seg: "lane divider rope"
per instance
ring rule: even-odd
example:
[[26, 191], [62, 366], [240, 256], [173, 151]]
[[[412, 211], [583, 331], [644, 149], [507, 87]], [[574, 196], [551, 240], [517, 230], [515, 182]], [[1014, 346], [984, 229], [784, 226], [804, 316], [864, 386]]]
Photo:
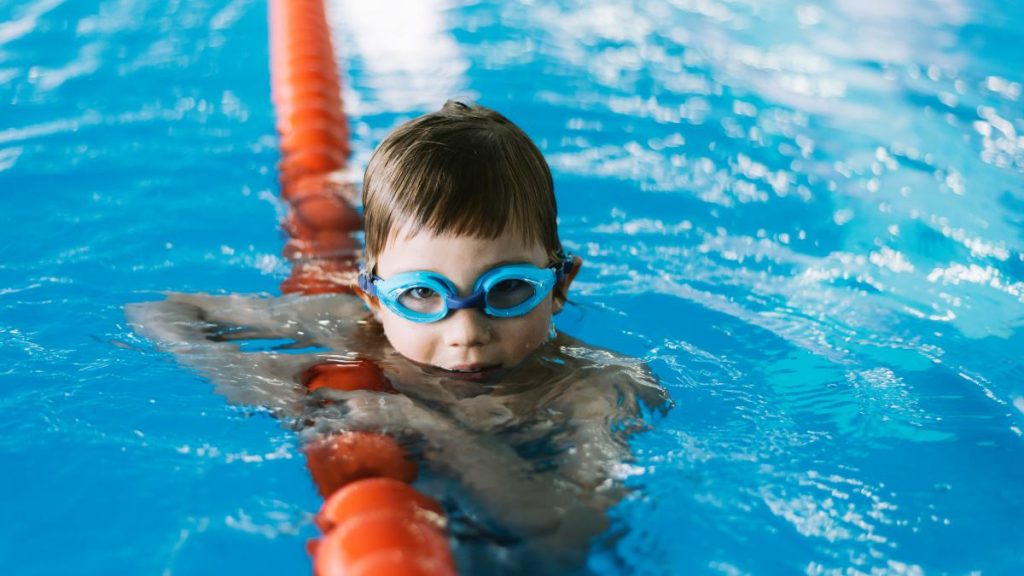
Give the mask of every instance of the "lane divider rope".
[[[343, 109], [338, 71], [323, 0], [269, 0], [272, 95], [280, 140], [281, 160], [278, 166], [282, 197], [289, 209], [282, 226], [289, 236], [283, 254], [291, 263], [291, 274], [280, 286], [282, 294], [312, 294], [353, 292], [360, 246], [357, 234], [362, 228], [354, 186], [340, 177], [350, 155], [349, 128]], [[455, 560], [446, 535], [447, 520], [439, 503], [410, 486], [417, 476], [416, 464], [394, 438], [381, 433], [345, 432], [311, 442], [303, 449], [311, 475], [325, 501], [315, 520], [324, 535], [309, 544], [316, 576], [455, 576]], [[373, 361], [358, 361], [315, 365], [306, 370], [302, 378], [310, 395], [323, 388], [339, 390], [367, 390], [382, 394], [397, 393]]]

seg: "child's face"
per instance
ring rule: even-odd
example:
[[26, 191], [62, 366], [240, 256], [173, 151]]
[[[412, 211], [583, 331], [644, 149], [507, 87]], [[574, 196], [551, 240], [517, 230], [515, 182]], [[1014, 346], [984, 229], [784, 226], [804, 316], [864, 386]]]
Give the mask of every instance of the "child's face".
[[[472, 379], [485, 377], [499, 369], [516, 366], [548, 339], [553, 314], [562, 306], [549, 294], [543, 301], [525, 315], [511, 318], [493, 318], [474, 308], [455, 310], [442, 320], [431, 323], [417, 323], [398, 316], [373, 299], [368, 300], [390, 343], [401, 355], [415, 362], [451, 371], [453, 376]], [[468, 295], [480, 275], [500, 264], [511, 263], [531, 263], [539, 267], [549, 266], [546, 251], [538, 244], [529, 245], [508, 232], [493, 240], [448, 235], [438, 236], [426, 231], [410, 237], [400, 232], [377, 257], [376, 275], [386, 279], [400, 273], [414, 271], [430, 271], [444, 275], [454, 283], [462, 297]]]

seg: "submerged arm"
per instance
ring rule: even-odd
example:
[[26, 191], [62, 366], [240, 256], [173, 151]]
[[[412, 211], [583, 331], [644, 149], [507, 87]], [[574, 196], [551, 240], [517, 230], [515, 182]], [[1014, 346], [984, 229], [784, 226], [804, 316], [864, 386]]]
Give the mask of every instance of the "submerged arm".
[[568, 447], [559, 459], [557, 473], [576, 488], [575, 499], [568, 508], [557, 531], [540, 539], [540, 546], [571, 561], [582, 561], [591, 539], [606, 530], [609, 524], [606, 511], [620, 501], [627, 492], [622, 482], [631, 472], [630, 463], [633, 459], [629, 444], [629, 436], [648, 427], [644, 419], [644, 408], [665, 410], [668, 403], [667, 396], [647, 367], [638, 360], [617, 357], [614, 364], [600, 366], [591, 377], [578, 380], [556, 402], [569, 416], [568, 432], [561, 441]]
[[[163, 301], [128, 304], [125, 311], [127, 319], [137, 332], [154, 342], [160, 349], [172, 352], [178, 361], [199, 371], [213, 381], [217, 392], [224, 395], [231, 403], [266, 407], [275, 412], [295, 416], [301, 412], [303, 396], [295, 379], [303, 368], [316, 361], [318, 354], [279, 353], [291, 347], [323, 345], [344, 332], [345, 326], [337, 321], [330, 323], [328, 319], [345, 318], [348, 307], [356, 305], [351, 297], [346, 301], [321, 297], [258, 298], [180, 294], [172, 293]], [[257, 351], [243, 351], [243, 344], [253, 346]]]
[[593, 377], [581, 380], [568, 390], [562, 399], [571, 415], [571, 422], [568, 442], [571, 447], [559, 466], [562, 473], [586, 490], [597, 491], [602, 487], [623, 479], [627, 465], [633, 458], [627, 441], [632, 434], [646, 429], [648, 425], [644, 419], [644, 408], [664, 410], [667, 403], [667, 396], [648, 369], [642, 363], [636, 363], [605, 367]]
[[[556, 530], [564, 511], [564, 505], [571, 500], [570, 487], [553, 482], [550, 477], [540, 474], [509, 445], [489, 435], [469, 431], [455, 421], [429, 408], [420, 405], [406, 395], [384, 394], [363, 391], [347, 392], [333, 390], [318, 392], [318, 396], [340, 402], [323, 407], [326, 417], [317, 419], [321, 424], [308, 432], [315, 435], [344, 430], [367, 430], [402, 435], [408, 434], [418, 438], [421, 454], [428, 466], [458, 480], [460, 492], [457, 496], [464, 506], [476, 509], [518, 538], [527, 538]], [[335, 430], [327, 430], [322, 426], [330, 426]]]

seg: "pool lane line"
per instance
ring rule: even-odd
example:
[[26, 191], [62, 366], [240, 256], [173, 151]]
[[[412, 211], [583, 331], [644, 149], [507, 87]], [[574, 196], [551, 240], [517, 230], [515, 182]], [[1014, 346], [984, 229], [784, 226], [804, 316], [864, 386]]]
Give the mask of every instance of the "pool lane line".
[[[282, 197], [289, 207], [283, 227], [290, 237], [283, 252], [292, 265], [291, 275], [279, 286], [283, 294], [351, 293], [355, 284], [362, 223], [356, 207], [355, 187], [337, 176], [347, 165], [350, 152], [348, 123], [343, 111], [338, 70], [322, 0], [269, 0], [272, 99], [276, 112], [281, 154], [278, 166]], [[456, 575], [455, 563], [446, 535], [447, 520], [439, 503], [410, 487], [417, 475], [416, 465], [392, 437], [378, 433], [346, 432], [312, 442], [303, 448], [310, 473], [325, 501], [315, 520], [325, 536], [309, 544], [316, 576]], [[377, 365], [367, 359], [347, 363], [321, 364], [308, 368], [302, 378], [310, 394], [321, 388], [396, 393]]]
[[343, 111], [338, 72], [322, 0], [272, 0], [269, 5], [271, 56], [271, 94], [277, 117], [276, 127], [280, 137], [281, 160], [278, 165], [282, 197], [288, 204], [288, 213], [283, 226], [289, 237], [283, 254], [291, 262], [291, 274], [280, 286], [282, 293], [332, 293], [350, 291], [354, 283], [360, 245], [356, 234], [363, 227], [357, 210], [354, 186], [337, 177], [347, 165], [350, 152], [348, 123]]

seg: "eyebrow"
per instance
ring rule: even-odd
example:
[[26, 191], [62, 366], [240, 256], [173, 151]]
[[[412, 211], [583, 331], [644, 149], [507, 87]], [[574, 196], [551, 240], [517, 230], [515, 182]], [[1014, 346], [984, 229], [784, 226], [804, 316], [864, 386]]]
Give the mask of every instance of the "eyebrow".
[[525, 258], [510, 258], [501, 260], [487, 265], [484, 269], [489, 270], [499, 266], [510, 264], [520, 264], [524, 263], [533, 264], [529, 259], [524, 257]]

